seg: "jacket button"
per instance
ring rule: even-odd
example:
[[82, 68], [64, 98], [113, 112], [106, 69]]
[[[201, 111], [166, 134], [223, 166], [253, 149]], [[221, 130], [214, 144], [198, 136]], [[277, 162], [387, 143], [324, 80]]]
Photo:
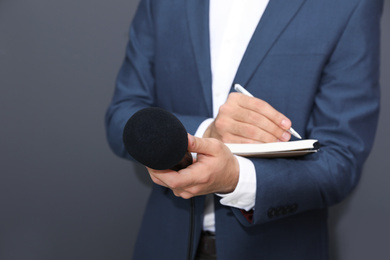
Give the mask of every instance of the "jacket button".
[[290, 211], [290, 207], [288, 206], [283, 206], [281, 210], [281, 212], [283, 215], [287, 215]]
[[296, 211], [297, 211], [298, 208], [298, 204], [295, 204], [291, 205], [291, 213], [292, 213]]
[[274, 218], [275, 216], [275, 209], [274, 208], [270, 208], [267, 213], [268, 217], [270, 218]]
[[280, 216], [282, 214], [283, 208], [281, 207], [277, 207], [275, 210], [275, 214], [276, 216]]

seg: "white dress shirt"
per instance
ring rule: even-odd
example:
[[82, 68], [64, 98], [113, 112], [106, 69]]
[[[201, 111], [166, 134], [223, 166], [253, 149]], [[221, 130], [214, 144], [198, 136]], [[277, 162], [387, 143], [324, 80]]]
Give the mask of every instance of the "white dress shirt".
[[[199, 127], [195, 135], [199, 137], [203, 136], [204, 132], [218, 114], [219, 107], [225, 103], [232, 85], [236, 73], [249, 42], [264, 12], [269, 0], [210, 0], [210, 47], [212, 78], [213, 118], [204, 121]], [[220, 203], [224, 205], [247, 210], [253, 209], [255, 205], [256, 187], [256, 180], [255, 167], [251, 161], [243, 157], [235, 156], [238, 160], [240, 168], [239, 179], [236, 189], [231, 193], [222, 195], [216, 194], [221, 197]], [[203, 228], [209, 231], [215, 231], [214, 201], [212, 195], [207, 195], [206, 200]]]

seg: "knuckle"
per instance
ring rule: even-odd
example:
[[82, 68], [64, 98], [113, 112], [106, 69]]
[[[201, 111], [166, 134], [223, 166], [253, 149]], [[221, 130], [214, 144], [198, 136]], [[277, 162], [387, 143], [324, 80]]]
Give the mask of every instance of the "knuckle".
[[266, 101], [258, 99], [253, 101], [257, 102], [256, 103], [255, 105], [260, 109], [262, 110], [266, 109], [269, 105]]
[[229, 94], [228, 98], [228, 102], [231, 101], [235, 101], [240, 98], [241, 94], [236, 92], [233, 92]]
[[174, 195], [177, 197], [185, 199], [189, 199], [193, 197], [193, 195], [192, 194], [187, 192], [188, 191], [178, 190], [172, 190]]
[[231, 110], [229, 105], [228, 103], [224, 103], [226, 104], [221, 105], [219, 109], [219, 114], [221, 115], [230, 114]]
[[174, 192], [174, 195], [177, 197], [185, 199], [190, 199], [192, 196], [189, 194], [185, 192]]
[[201, 190], [199, 186], [194, 186], [188, 189], [188, 194], [192, 194], [195, 195], [199, 194]]
[[181, 195], [181, 198], [185, 199], [189, 199], [193, 197], [192, 195], [188, 193], [185, 193]]
[[215, 120], [215, 125], [216, 129], [220, 130], [221, 128], [221, 130], [225, 129], [225, 126], [226, 124], [224, 119], [218, 118], [220, 119]]
[[199, 182], [202, 184], [206, 184], [210, 182], [211, 178], [210, 175], [206, 174], [208, 175], [204, 175], [199, 178]]
[[174, 190], [179, 188], [180, 186], [179, 182], [175, 180], [174, 180], [170, 182], [169, 185], [170, 189]]

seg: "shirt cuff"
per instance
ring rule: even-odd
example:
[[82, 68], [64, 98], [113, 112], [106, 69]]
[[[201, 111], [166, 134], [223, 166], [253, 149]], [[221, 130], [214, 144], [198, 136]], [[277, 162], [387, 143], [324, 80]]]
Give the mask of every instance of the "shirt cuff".
[[205, 132], [209, 126], [214, 120], [213, 118], [209, 118], [209, 119], [204, 120], [199, 126], [194, 136], [202, 138]]
[[256, 191], [256, 173], [254, 165], [251, 160], [240, 156], [235, 156], [238, 160], [239, 164], [239, 178], [238, 183], [235, 189], [232, 193], [226, 194], [215, 194], [221, 197], [220, 204], [227, 206], [234, 207], [248, 211], [255, 207]]

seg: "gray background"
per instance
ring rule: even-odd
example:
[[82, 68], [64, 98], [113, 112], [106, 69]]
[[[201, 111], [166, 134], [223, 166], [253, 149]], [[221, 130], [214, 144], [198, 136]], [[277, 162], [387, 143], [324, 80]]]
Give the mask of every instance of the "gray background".
[[[120, 259], [130, 258], [144, 207], [150, 190], [150, 182], [144, 168], [114, 156], [106, 144], [103, 121], [104, 113], [111, 98], [116, 75], [123, 58], [128, 28], [139, 0], [69, 0], [65, 1], [45, 0], [0, 0], [0, 235], [0, 260]], [[351, 260], [370, 259], [389, 259], [388, 255], [390, 227], [389, 165], [390, 129], [389, 114], [390, 56], [390, 2], [386, 1], [382, 22], [382, 111], [375, 146], [364, 168], [364, 173], [359, 186], [347, 200], [331, 209], [330, 221], [331, 259]]]

